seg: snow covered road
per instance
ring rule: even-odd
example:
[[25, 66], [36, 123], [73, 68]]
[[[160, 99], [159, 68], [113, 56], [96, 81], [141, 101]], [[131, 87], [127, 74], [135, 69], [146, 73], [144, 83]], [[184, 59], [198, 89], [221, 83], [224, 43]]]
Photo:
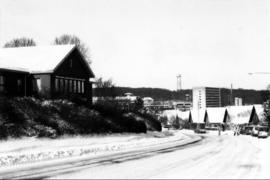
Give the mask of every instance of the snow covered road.
[[[4, 167], [0, 168], [0, 178], [24, 178], [81, 179], [85, 178], [90, 179], [106, 178], [107, 179], [147, 179], [165, 179], [176, 178], [193, 179], [200, 178], [209, 179], [213, 178], [215, 179], [220, 178], [224, 179], [229, 178], [239, 179], [240, 178], [250, 179], [259, 178], [270, 179], [270, 174], [268, 170], [270, 166], [270, 138], [266, 139], [260, 139], [249, 136], [233, 136], [230, 132], [226, 132], [219, 136], [217, 132], [211, 132], [202, 136], [202, 140], [191, 131], [179, 131], [179, 136], [173, 136], [165, 142], [166, 138], [157, 140], [151, 136], [137, 146], [131, 146], [115, 152], [111, 152], [92, 155], [92, 154], [55, 160], [37, 162]], [[131, 139], [133, 145], [139, 142], [129, 135], [128, 135], [128, 143]], [[119, 137], [115, 137], [115, 140], [119, 141]], [[189, 138], [181, 138], [177, 140], [180, 137], [191, 137]], [[140, 135], [139, 141], [143, 140]], [[111, 141], [114, 137], [109, 137]], [[151, 147], [148, 143], [152, 143]], [[2, 169], [7, 168], [7, 171]]]
[[[46, 178], [61, 174], [77, 171], [83, 169], [117, 162], [121, 162], [148, 157], [157, 154], [175, 150], [188, 144], [192, 144], [201, 140], [201, 138], [193, 134], [185, 135], [179, 131], [165, 131], [162, 133], [155, 132], [144, 134], [138, 134], [114, 135], [95, 137], [82, 137], [68, 138], [56, 140], [48, 140], [28, 139], [3, 142], [2, 146], [3, 150], [0, 153], [2, 157], [1, 161], [5, 163], [0, 169], [0, 179], [33, 178]], [[78, 150], [85, 153], [77, 154]], [[24, 145], [26, 141], [30, 145]], [[110, 140], [107, 143], [106, 140]], [[45, 147], [46, 144], [49, 147]], [[62, 156], [66, 154], [67, 156]]]
[[53, 179], [58, 178], [64, 179], [69, 178], [111, 178], [116, 179], [123, 178], [142, 179], [149, 178], [159, 179], [180, 178], [202, 178], [206, 179], [213, 178], [251, 178], [270, 178], [270, 174], [268, 170], [270, 166], [270, 157], [269, 153], [270, 147], [270, 139], [259, 139], [249, 136], [240, 136], [236, 137], [228, 134], [220, 136], [211, 134], [209, 135], [205, 135], [205, 138], [200, 142], [185, 148], [174, 149], [173, 151], [169, 152], [156, 154], [153, 156], [137, 159], [112, 162], [101, 166], [97, 166], [71, 173], [52, 177]]

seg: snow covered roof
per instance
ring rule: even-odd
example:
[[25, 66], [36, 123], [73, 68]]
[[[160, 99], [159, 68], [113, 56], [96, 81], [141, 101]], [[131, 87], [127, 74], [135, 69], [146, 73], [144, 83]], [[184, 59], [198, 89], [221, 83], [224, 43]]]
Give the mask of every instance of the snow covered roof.
[[[20, 69], [26, 70], [29, 72], [53, 72], [55, 69], [64, 59], [76, 46], [74, 45], [53, 45], [49, 46], [37, 46], [27, 47], [5, 48], [1, 48], [0, 51], [0, 68], [9, 69], [15, 69], [13, 70]], [[87, 62], [86, 63], [90, 71], [92, 72]]]
[[204, 123], [204, 119], [206, 110], [204, 109], [200, 109], [198, 110], [194, 109], [190, 111], [191, 113], [192, 122], [195, 123]]
[[189, 117], [190, 111], [183, 111], [177, 110], [173, 109], [175, 110], [167, 110], [163, 111], [162, 116], [167, 116], [168, 120], [169, 119], [173, 118], [171, 117], [176, 118], [177, 115], [181, 120], [183, 120], [188, 121]]
[[143, 100], [148, 100], [153, 101], [153, 98], [149, 97], [144, 97]]
[[183, 120], [188, 121], [189, 119], [190, 111], [179, 111], [178, 116], [180, 118]]
[[208, 118], [208, 122], [211, 123], [223, 123], [224, 117], [226, 112], [226, 108], [220, 107], [211, 107], [206, 109]]
[[251, 116], [253, 105], [248, 105], [250, 106], [228, 106], [227, 109], [231, 123], [238, 124], [248, 124]]
[[254, 105], [256, 112], [260, 121], [264, 119], [264, 110], [263, 105], [259, 104], [255, 104], [257, 105]]

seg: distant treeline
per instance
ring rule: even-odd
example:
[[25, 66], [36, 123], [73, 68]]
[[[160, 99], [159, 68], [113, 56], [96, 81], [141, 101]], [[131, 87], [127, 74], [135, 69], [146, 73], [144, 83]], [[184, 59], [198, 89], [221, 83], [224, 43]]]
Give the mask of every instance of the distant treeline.
[[[261, 104], [267, 100], [270, 96], [270, 91], [264, 90], [259, 90], [241, 89], [233, 89], [232, 94], [233, 99], [232, 97], [233, 102], [231, 103], [234, 103], [234, 99], [235, 97], [239, 97], [243, 99], [243, 104]], [[222, 88], [221, 91], [221, 101], [223, 106], [226, 105], [230, 105], [230, 98], [231, 90], [229, 89]]]
[[[155, 101], [162, 100], [160, 101], [171, 100], [192, 100], [192, 89], [186, 89], [179, 91], [172, 91], [167, 89], [157, 88], [147, 88], [143, 87], [143, 88], [120, 87], [111, 87], [109, 88], [100, 88], [94, 89], [94, 96], [120, 96], [124, 95], [124, 93], [128, 92], [132, 93], [137, 96], [144, 97], [152, 97]], [[261, 104], [266, 101], [269, 97], [270, 95], [270, 91], [265, 90], [261, 90], [239, 89], [233, 89], [232, 94], [232, 98], [230, 98], [231, 96], [231, 89], [221, 88], [221, 100], [222, 106], [231, 105], [229, 104], [234, 103], [234, 99], [235, 97], [239, 97], [243, 99], [243, 104]]]

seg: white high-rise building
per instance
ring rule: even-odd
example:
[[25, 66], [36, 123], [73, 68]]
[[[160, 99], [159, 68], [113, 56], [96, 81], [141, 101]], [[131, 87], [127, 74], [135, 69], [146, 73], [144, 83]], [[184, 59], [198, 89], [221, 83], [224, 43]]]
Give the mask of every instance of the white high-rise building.
[[206, 87], [194, 87], [193, 90], [193, 109], [200, 109], [210, 107], [221, 107], [221, 97], [220, 88]]

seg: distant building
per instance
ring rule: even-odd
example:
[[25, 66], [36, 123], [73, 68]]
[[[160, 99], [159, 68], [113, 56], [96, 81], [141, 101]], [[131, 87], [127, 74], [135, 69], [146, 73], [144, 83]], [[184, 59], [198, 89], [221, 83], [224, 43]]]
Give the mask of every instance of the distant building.
[[153, 104], [154, 103], [154, 99], [150, 97], [145, 97], [143, 98], [144, 106], [148, 106]]
[[235, 106], [242, 106], [242, 98], [235, 97]]
[[179, 110], [182, 111], [187, 111], [191, 109], [192, 103], [193, 102], [187, 101], [177, 101], [173, 102], [173, 104], [174, 108]]
[[138, 97], [134, 95], [132, 94], [134, 93], [124, 93], [124, 96], [119, 96], [115, 97], [115, 100], [119, 100], [119, 101], [123, 100], [127, 100], [131, 102], [135, 102]]
[[193, 90], [193, 109], [204, 109], [208, 107], [221, 107], [221, 97], [220, 88], [206, 87], [194, 87]]

